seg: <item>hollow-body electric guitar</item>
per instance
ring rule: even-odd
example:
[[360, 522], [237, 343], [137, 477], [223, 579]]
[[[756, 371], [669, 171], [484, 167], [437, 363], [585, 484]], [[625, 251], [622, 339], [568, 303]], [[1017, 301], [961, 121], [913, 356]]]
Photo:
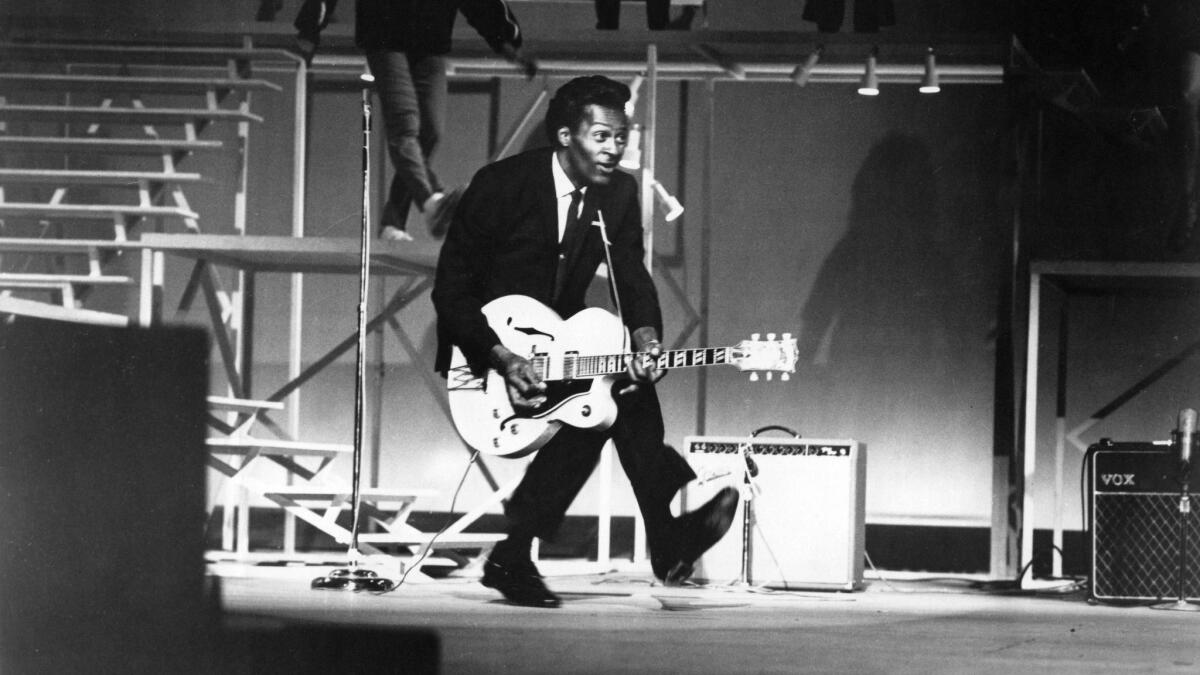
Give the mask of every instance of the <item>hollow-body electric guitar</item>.
[[[473, 374], [460, 350], [455, 347], [448, 376], [448, 398], [453, 422], [466, 443], [484, 454], [518, 458], [540, 448], [565, 424], [579, 428], [604, 430], [613, 424], [618, 411], [610, 390], [615, 381], [625, 374], [630, 359], [651, 359], [648, 353], [626, 353], [627, 332], [617, 317], [601, 308], [588, 308], [565, 320], [547, 306], [527, 296], [511, 295], [495, 299], [482, 308], [485, 318], [506, 348], [527, 359], [547, 386], [545, 404], [534, 411], [517, 413], [511, 405], [503, 376], [490, 368], [482, 378]], [[733, 347], [699, 348], [663, 351], [655, 363], [660, 370], [726, 364], [748, 371], [782, 372], [781, 380], [794, 371], [797, 358], [796, 340], [785, 332], [779, 340], [771, 333], [762, 341], [757, 334]]]

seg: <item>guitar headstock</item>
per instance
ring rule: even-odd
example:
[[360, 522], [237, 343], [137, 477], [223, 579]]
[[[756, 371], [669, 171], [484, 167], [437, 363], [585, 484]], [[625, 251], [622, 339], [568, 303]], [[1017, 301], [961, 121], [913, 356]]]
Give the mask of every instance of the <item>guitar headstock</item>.
[[760, 338], [760, 334], [754, 332], [748, 340], [744, 340], [731, 350], [731, 361], [740, 371], [751, 371], [750, 381], [758, 381], [758, 372], [765, 372], [769, 381], [775, 372], [783, 373], [779, 379], [787, 381], [795, 370], [798, 359], [797, 340], [789, 333], [783, 333], [778, 340], [775, 333], [767, 333], [765, 340]]

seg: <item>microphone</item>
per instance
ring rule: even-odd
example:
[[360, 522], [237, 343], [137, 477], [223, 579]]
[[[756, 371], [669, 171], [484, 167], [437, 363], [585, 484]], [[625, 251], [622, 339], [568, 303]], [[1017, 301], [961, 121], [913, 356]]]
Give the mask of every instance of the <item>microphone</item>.
[[744, 457], [750, 479], [758, 476], [759, 471], [757, 463], [753, 459], [749, 452], [746, 452]]
[[1190, 408], [1185, 408], [1180, 411], [1178, 419], [1177, 441], [1179, 448], [1181, 462], [1189, 463], [1195, 434], [1197, 417], [1197, 411]]

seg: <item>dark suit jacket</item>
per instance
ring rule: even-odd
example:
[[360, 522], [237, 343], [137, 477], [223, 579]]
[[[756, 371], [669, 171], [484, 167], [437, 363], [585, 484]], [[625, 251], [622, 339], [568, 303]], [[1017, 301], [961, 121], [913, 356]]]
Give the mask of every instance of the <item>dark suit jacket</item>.
[[586, 292], [605, 254], [599, 228], [589, 226], [601, 211], [612, 246], [613, 270], [626, 326], [632, 329], [650, 326], [662, 333], [661, 311], [652, 278], [643, 264], [644, 252], [637, 182], [629, 175], [618, 171], [608, 185], [590, 186], [587, 191], [579, 224], [585, 232], [568, 254], [566, 273], [558, 300], [553, 299], [558, 263], [557, 207], [551, 165], [553, 149], [541, 148], [513, 156], [484, 167], [474, 176], [457, 209], [441, 251], [432, 297], [437, 312], [438, 352], [435, 368], [444, 373], [449, 364], [451, 343], [459, 346], [470, 363], [478, 370], [486, 364], [487, 354], [499, 341], [479, 310], [486, 303], [503, 295], [520, 294], [539, 300], [566, 318], [584, 308]]

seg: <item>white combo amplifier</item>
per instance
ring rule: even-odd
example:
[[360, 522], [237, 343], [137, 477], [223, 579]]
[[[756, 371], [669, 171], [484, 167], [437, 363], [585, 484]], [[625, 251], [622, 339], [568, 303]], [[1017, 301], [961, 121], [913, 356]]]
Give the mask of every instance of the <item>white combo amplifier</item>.
[[[701, 558], [692, 578], [712, 584], [729, 584], [743, 581], [752, 585], [786, 589], [854, 590], [862, 587], [864, 552], [865, 446], [855, 440], [794, 438], [691, 436], [684, 438], [686, 457], [699, 477], [682, 491], [686, 508], [694, 509], [726, 485], [741, 489], [742, 497], [730, 532]], [[744, 537], [746, 496], [750, 496], [751, 537]], [[749, 544], [745, 563], [742, 555], [746, 538]], [[755, 474], [747, 483], [747, 468]]]

